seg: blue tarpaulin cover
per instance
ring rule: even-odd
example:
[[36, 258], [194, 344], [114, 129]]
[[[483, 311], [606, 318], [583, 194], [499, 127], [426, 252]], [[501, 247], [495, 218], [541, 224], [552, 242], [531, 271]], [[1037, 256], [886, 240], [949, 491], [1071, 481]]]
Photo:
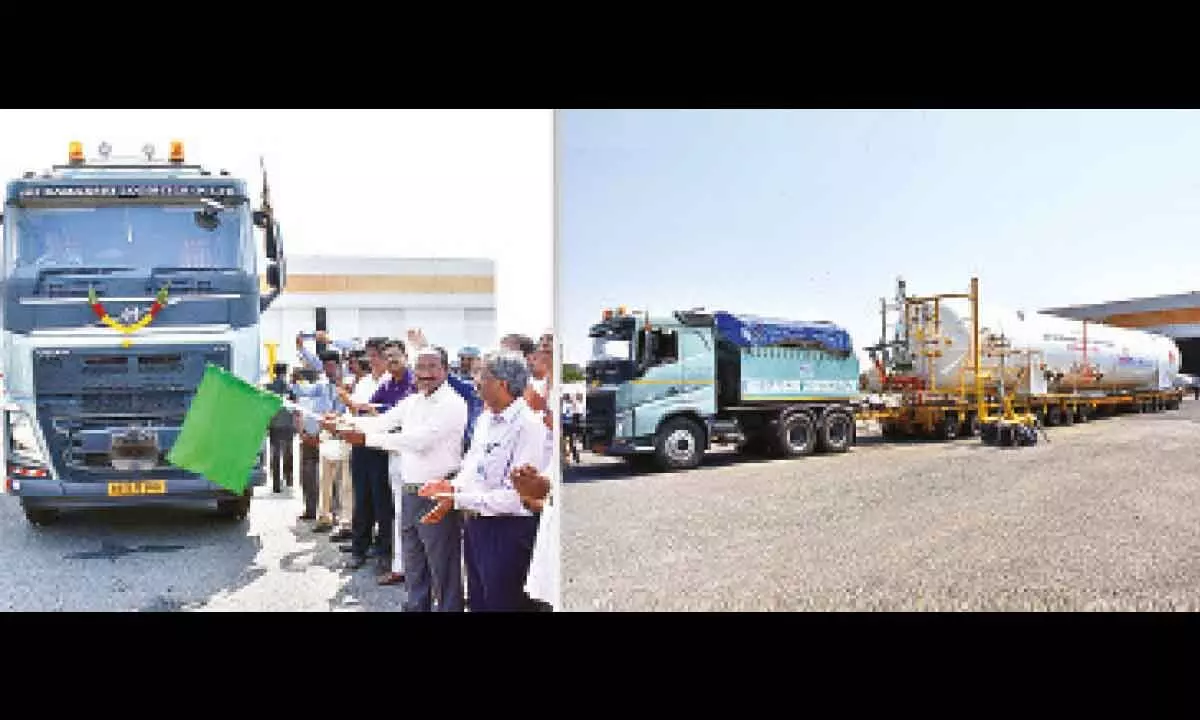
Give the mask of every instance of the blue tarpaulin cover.
[[716, 329], [722, 337], [742, 347], [760, 347], [807, 343], [817, 343], [828, 351], [848, 353], [852, 352], [851, 338], [847, 331], [831, 323], [783, 320], [736, 314], [720, 311], [713, 313]]

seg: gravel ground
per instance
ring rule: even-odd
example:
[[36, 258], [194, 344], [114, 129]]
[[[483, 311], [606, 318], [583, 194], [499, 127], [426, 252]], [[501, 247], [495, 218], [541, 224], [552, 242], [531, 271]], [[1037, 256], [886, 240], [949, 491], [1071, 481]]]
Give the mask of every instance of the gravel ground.
[[584, 455], [584, 466], [568, 469], [562, 509], [564, 610], [1069, 610], [1200, 610], [1200, 403], [1188, 400], [1180, 411], [1111, 418], [1049, 431], [1050, 442], [1017, 449], [985, 447], [979, 442], [884, 444], [860, 434], [860, 445], [846, 455], [759, 462], [719, 453], [691, 472], [630, 476], [623, 463]]
[[307, 531], [310, 524], [296, 520], [302, 509], [299, 491], [275, 495], [259, 487], [247, 522], [228, 522], [202, 510], [127, 510], [65, 514], [59, 523], [44, 528], [28, 525], [15, 497], [0, 494], [0, 606], [0, 610], [35, 611], [399, 611], [405, 594], [401, 586], [377, 587], [372, 562], [355, 572], [342, 569], [345, 554], [325, 536]]

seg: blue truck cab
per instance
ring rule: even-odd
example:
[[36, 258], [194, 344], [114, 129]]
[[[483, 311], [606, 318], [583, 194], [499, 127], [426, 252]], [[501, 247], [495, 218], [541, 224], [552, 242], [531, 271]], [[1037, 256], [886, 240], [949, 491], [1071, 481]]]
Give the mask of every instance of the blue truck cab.
[[621, 309], [604, 311], [602, 321], [588, 330], [594, 346], [585, 370], [588, 387], [584, 437], [592, 452], [637, 460], [652, 457], [661, 469], [695, 468], [714, 443], [733, 442], [743, 451], [802, 457], [817, 451], [844, 452], [854, 443], [859, 366], [848, 332], [832, 323], [768, 319], [726, 312], [678, 311], [661, 318]]
[[[18, 497], [29, 522], [41, 525], [55, 520], [63, 509], [168, 504], [215, 504], [222, 516], [244, 519], [254, 487], [266, 479], [261, 469], [254, 470], [248, 490], [240, 496], [165, 461], [208, 362], [257, 385], [261, 364], [260, 316], [282, 290], [286, 275], [280, 231], [270, 205], [265, 174], [261, 209], [252, 209], [245, 180], [185, 163], [182, 142], [173, 141], [168, 158], [158, 160], [149, 145], [137, 159], [113, 160], [106, 146], [97, 160], [85, 160], [80, 143], [71, 143], [67, 163], [11, 181], [6, 187], [0, 284], [0, 347], [5, 379], [1, 444], [5, 451], [5, 491]], [[264, 231], [267, 293], [261, 286], [255, 227]]]

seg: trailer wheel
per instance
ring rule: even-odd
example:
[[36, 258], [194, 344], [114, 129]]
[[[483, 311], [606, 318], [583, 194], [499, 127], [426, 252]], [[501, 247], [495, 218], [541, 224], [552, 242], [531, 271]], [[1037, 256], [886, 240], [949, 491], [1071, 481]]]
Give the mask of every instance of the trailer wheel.
[[1090, 421], [1092, 413], [1091, 408], [1086, 405], [1082, 405], [1078, 408], [1076, 420], [1081, 423], [1086, 423]]
[[777, 446], [785, 457], [799, 457], [811, 455], [815, 450], [817, 439], [815, 424], [811, 416], [805, 412], [797, 412], [782, 418], [779, 424], [777, 440]]
[[854, 441], [854, 419], [844, 412], [834, 410], [825, 414], [821, 421], [818, 441], [821, 450], [826, 452], [837, 453], [847, 452]]
[[696, 423], [686, 417], [675, 417], [667, 420], [660, 428], [655, 443], [657, 460], [660, 467], [666, 470], [692, 469], [700, 465], [703, 454], [703, 431]]
[[1045, 422], [1046, 426], [1051, 427], [1061, 425], [1063, 412], [1059, 406], [1052, 405], [1047, 407], [1045, 410]]
[[233, 499], [221, 499], [217, 501], [217, 512], [222, 518], [238, 522], [244, 520], [248, 515], [253, 494], [253, 487], [245, 489], [243, 496]]

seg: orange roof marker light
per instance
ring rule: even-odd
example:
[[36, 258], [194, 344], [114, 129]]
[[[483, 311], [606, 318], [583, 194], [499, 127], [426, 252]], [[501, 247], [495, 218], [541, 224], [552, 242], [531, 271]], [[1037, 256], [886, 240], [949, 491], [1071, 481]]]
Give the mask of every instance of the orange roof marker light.
[[613, 311], [610, 309], [605, 309], [602, 314], [602, 318], [605, 322], [613, 318]]
[[172, 140], [170, 143], [170, 147], [169, 160], [174, 163], [182, 163], [184, 160], [184, 149], [183, 142], [179, 140]]
[[73, 164], [78, 164], [84, 162], [84, 155], [83, 146], [80, 141], [71, 141], [69, 144], [69, 162]]

